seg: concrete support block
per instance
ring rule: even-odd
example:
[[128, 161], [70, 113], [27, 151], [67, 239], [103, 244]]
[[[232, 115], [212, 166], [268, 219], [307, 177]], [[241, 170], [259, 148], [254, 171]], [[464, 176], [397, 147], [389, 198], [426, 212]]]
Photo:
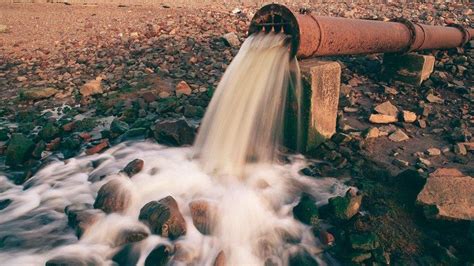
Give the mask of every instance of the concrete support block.
[[339, 101], [341, 70], [340, 64], [336, 62], [322, 61], [315, 59], [308, 59], [300, 62], [303, 90], [301, 97], [302, 108], [301, 113], [301, 129], [302, 133], [299, 139], [295, 139], [297, 119], [295, 113], [295, 102], [296, 97], [290, 93], [288, 110], [291, 114], [287, 114], [287, 126], [285, 132], [285, 136], [293, 136], [289, 146], [294, 148], [296, 142], [299, 142], [300, 151], [305, 152], [310, 151], [318, 146], [327, 139], [331, 138], [336, 131], [338, 105]]
[[391, 81], [398, 81], [417, 86], [421, 85], [424, 80], [428, 79], [434, 68], [435, 56], [414, 54], [406, 54], [402, 55], [398, 54], [385, 54], [383, 61], [383, 75], [386, 80]]

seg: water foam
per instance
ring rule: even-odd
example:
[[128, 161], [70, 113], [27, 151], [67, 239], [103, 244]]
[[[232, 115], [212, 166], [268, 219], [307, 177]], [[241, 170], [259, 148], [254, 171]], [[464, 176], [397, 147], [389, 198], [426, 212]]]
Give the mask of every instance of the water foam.
[[[194, 147], [171, 148], [149, 142], [132, 142], [119, 144], [102, 153], [88, 156], [83, 155], [64, 161], [56, 160], [42, 169], [22, 186], [16, 186], [0, 175], [0, 200], [9, 199], [13, 202], [0, 212], [0, 260], [7, 265], [19, 264], [42, 265], [49, 259], [59, 255], [67, 255], [90, 259], [99, 264], [111, 264], [111, 258], [121, 247], [115, 247], [116, 237], [124, 230], [136, 228], [148, 229], [137, 219], [142, 206], [151, 201], [170, 196], [174, 197], [186, 221], [187, 234], [173, 241], [153, 234], [135, 245], [139, 255], [138, 265], [143, 265], [148, 254], [159, 244], [174, 244], [187, 252], [187, 261], [183, 261], [175, 255], [170, 264], [212, 265], [218, 253], [224, 251], [227, 265], [262, 265], [269, 259], [280, 265], [287, 265], [290, 254], [303, 249], [319, 259], [320, 247], [309, 226], [303, 224], [293, 218], [292, 210], [302, 192], [312, 194], [320, 205], [325, 203], [329, 197], [342, 194], [346, 187], [333, 178], [316, 179], [300, 175], [298, 171], [306, 165], [306, 160], [301, 156], [289, 156], [287, 163], [275, 162], [283, 117], [283, 109], [290, 72], [296, 63], [289, 58], [285, 36], [277, 34], [251, 36], [243, 45], [241, 50], [226, 72], [207, 111]], [[131, 201], [124, 213], [104, 215], [89, 228], [79, 240], [68, 226], [64, 208], [71, 203], [83, 203], [92, 204], [100, 187], [110, 180], [116, 180], [131, 193]], [[217, 205], [215, 227], [210, 235], [203, 235], [193, 225], [189, 203], [196, 200], [205, 200]], [[144, 160], [144, 169], [131, 179], [119, 172], [129, 162], [138, 158]], [[93, 183], [100, 176], [107, 176], [101, 180]]]

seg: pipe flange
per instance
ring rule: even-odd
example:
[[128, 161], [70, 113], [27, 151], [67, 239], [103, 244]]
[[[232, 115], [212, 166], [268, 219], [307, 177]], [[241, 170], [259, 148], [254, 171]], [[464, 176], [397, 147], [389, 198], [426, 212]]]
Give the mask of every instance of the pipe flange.
[[463, 36], [462, 43], [460, 47], [461, 47], [465, 45], [469, 42], [471, 38], [470, 33], [467, 29], [467, 28], [463, 26], [460, 24], [455, 23], [451, 23], [446, 26], [448, 27], [453, 27], [458, 29], [462, 32]]
[[407, 27], [410, 32], [410, 38], [409, 42], [407, 46], [401, 53], [406, 53], [414, 50], [415, 49], [414, 44], [416, 40], [416, 24], [407, 19], [402, 17], [398, 17], [400, 18], [391, 19], [390, 22], [396, 22], [401, 23]]

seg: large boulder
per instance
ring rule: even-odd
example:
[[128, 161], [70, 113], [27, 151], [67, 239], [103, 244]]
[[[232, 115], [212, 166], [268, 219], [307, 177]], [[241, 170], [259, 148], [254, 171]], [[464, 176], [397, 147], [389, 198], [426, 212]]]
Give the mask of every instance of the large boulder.
[[155, 126], [154, 135], [155, 139], [160, 143], [176, 146], [188, 144], [192, 144], [194, 140], [195, 136], [195, 129], [190, 125], [183, 118], [178, 120], [172, 120], [162, 121], [158, 122]]
[[46, 87], [48, 88], [38, 88], [26, 90], [21, 92], [20, 96], [24, 99], [29, 100], [39, 100], [49, 98], [58, 93], [57, 89], [50, 87]]
[[19, 165], [26, 161], [30, 157], [35, 146], [34, 142], [19, 132], [14, 134], [13, 133], [6, 151], [6, 164], [14, 167]]
[[171, 239], [175, 239], [181, 236], [186, 234], [186, 223], [182, 215], [179, 210], [178, 205], [174, 198], [169, 196], [157, 201], [152, 201], [143, 206], [140, 212], [139, 216], [139, 220], [147, 224], [153, 233], [160, 235], [164, 237], [168, 237]]
[[433, 173], [426, 179], [426, 183], [417, 197], [417, 203], [423, 206], [425, 211], [426, 218], [432, 218], [446, 220], [464, 220], [469, 221], [473, 219], [474, 215], [474, 178], [463, 174], [459, 171], [455, 169], [442, 168]]
[[116, 212], [120, 213], [124, 211], [129, 205], [131, 200], [131, 192], [124, 186], [120, 180], [114, 179], [105, 184], [99, 189], [98, 194], [94, 203], [94, 208], [103, 210], [106, 213], [111, 213]]

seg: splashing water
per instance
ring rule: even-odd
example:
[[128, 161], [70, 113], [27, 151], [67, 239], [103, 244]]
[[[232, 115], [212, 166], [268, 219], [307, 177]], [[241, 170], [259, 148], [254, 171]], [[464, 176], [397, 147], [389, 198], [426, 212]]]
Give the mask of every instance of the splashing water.
[[[141, 208], [149, 202], [172, 196], [177, 202], [186, 223], [186, 234], [174, 240], [151, 234], [143, 240], [132, 245], [136, 259], [132, 264], [144, 265], [147, 257], [158, 244], [173, 245], [174, 252], [169, 265], [213, 265], [218, 254], [222, 251], [227, 265], [261, 265], [270, 261], [277, 265], [288, 265], [288, 259], [293, 253], [305, 250], [322, 263], [318, 240], [314, 238], [310, 227], [294, 219], [292, 211], [302, 192], [312, 194], [320, 205], [325, 203], [329, 197], [342, 194], [347, 188], [332, 178], [313, 179], [298, 173], [307, 164], [303, 156], [289, 156], [289, 163], [277, 163], [275, 158], [280, 141], [286, 90], [291, 79], [290, 71], [298, 72], [296, 60], [290, 60], [285, 36], [271, 33], [255, 35], [248, 38], [224, 75], [209, 106], [194, 147], [170, 148], [148, 142], [122, 143], [102, 153], [89, 156], [82, 155], [65, 161], [55, 160], [42, 169], [22, 186], [13, 185], [5, 176], [0, 176], [0, 201], [9, 199], [11, 203], [0, 212], [0, 261], [5, 265], [40, 265], [57, 256], [73, 256], [84, 262], [100, 265], [113, 264], [111, 258], [124, 246], [118, 244], [122, 231], [140, 230], [150, 233], [149, 229], [137, 219]], [[68, 226], [64, 208], [71, 204], [92, 204], [100, 187], [111, 180], [119, 183], [121, 189], [129, 192], [130, 199], [124, 213], [100, 214], [79, 240]], [[204, 200], [216, 206], [212, 229], [209, 235], [204, 235], [193, 225], [189, 203], [197, 200]], [[120, 172], [126, 164], [137, 158], [144, 160], [144, 168], [131, 178]]]

